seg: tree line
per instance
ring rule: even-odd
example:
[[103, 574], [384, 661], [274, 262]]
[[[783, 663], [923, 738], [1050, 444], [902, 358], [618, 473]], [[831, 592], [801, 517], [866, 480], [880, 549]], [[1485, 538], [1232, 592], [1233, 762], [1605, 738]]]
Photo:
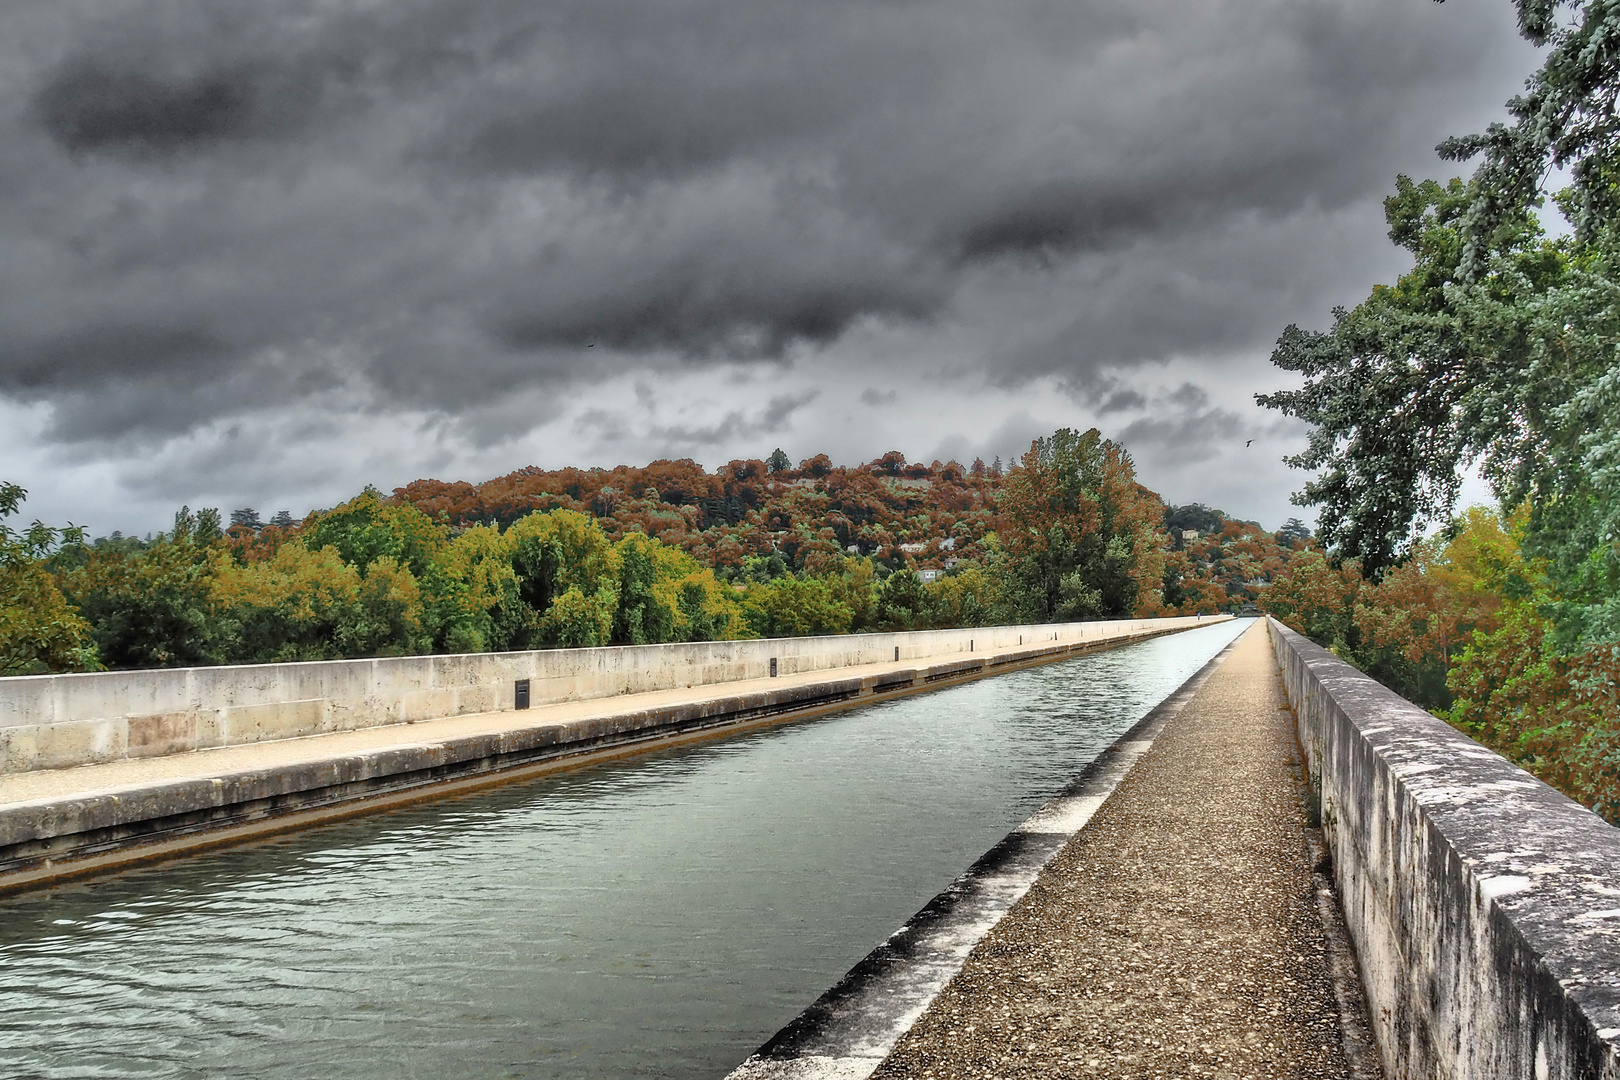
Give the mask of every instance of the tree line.
[[[75, 528], [9, 529], [25, 493], [7, 484], [0, 502], [0, 671], [7, 674], [772, 637], [1238, 610], [1251, 604], [1308, 533], [1297, 521], [1283, 539], [1205, 506], [1169, 507], [1136, 480], [1129, 454], [1097, 432], [1061, 430], [1038, 440], [1014, 466], [909, 463], [898, 451], [861, 466], [835, 467], [822, 455], [791, 467], [779, 450], [763, 462], [732, 462], [708, 474], [691, 462], [658, 462], [643, 469], [524, 471], [478, 487], [419, 480], [387, 496], [371, 487], [342, 504], [295, 520], [283, 512], [265, 523], [255, 511], [180, 510], [171, 529], [146, 541], [115, 534], [92, 542]], [[748, 506], [740, 516], [708, 516], [702, 501]]]

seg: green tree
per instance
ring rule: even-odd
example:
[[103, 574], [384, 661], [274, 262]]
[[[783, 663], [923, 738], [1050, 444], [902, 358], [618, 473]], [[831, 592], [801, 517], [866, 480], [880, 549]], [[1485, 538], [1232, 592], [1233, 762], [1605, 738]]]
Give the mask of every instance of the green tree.
[[1286, 460], [1297, 468], [1321, 471], [1294, 499], [1300, 505], [1321, 506], [1317, 534], [1333, 552], [1358, 559], [1374, 577], [1401, 557], [1426, 526], [1448, 520], [1457, 498], [1460, 466], [1477, 460], [1502, 495], [1534, 486], [1547, 465], [1542, 448], [1561, 439], [1557, 399], [1567, 358], [1559, 338], [1534, 325], [1533, 307], [1569, 276], [1566, 245], [1546, 240], [1533, 220], [1523, 216], [1502, 227], [1486, 272], [1470, 285], [1460, 281], [1465, 243], [1461, 223], [1473, 197], [1459, 180], [1445, 186], [1401, 177], [1385, 208], [1391, 238], [1414, 254], [1415, 266], [1392, 287], [1380, 286], [1354, 310], [1335, 309], [1333, 328], [1321, 333], [1288, 326], [1271, 358], [1275, 365], [1306, 376], [1302, 388], [1257, 396], [1260, 402], [1313, 424], [1307, 450]]
[[1620, 376], [1613, 345], [1620, 337], [1620, 269], [1608, 230], [1589, 241], [1545, 238], [1532, 220], [1502, 230], [1481, 274], [1463, 281], [1464, 215], [1471, 198], [1460, 182], [1416, 185], [1402, 178], [1399, 193], [1385, 203], [1393, 237], [1414, 251], [1417, 265], [1392, 288], [1381, 287], [1352, 312], [1337, 312], [1333, 330], [1315, 335], [1291, 326], [1279, 343], [1273, 362], [1308, 376], [1302, 389], [1260, 397], [1262, 402], [1308, 420], [1315, 426], [1308, 449], [1289, 463], [1323, 471], [1294, 499], [1322, 506], [1319, 533], [1337, 555], [1359, 559], [1375, 579], [1405, 555], [1425, 526], [1450, 519], [1462, 465], [1475, 462], [1504, 507], [1530, 506], [1524, 542], [1530, 555], [1545, 558], [1560, 610], [1561, 639], [1593, 642], [1620, 639], [1620, 554], [1613, 540], [1620, 528]]
[[689, 641], [713, 641], [752, 636], [741, 614], [741, 607], [734, 591], [721, 583], [713, 572], [680, 549], [655, 543], [649, 551], [655, 564], [653, 598], [669, 612], [673, 621], [668, 640]]
[[[1508, 106], [1512, 121], [1442, 143], [1441, 153], [1457, 160], [1481, 158], [1469, 184], [1415, 184], [1403, 177], [1385, 207], [1394, 241], [1414, 252], [1417, 266], [1392, 289], [1380, 288], [1352, 312], [1336, 312], [1334, 330], [1319, 336], [1288, 328], [1273, 359], [1307, 375], [1305, 388], [1261, 399], [1316, 424], [1311, 446], [1293, 463], [1326, 470], [1298, 499], [1324, 507], [1321, 534], [1334, 551], [1360, 557], [1375, 576], [1403, 554], [1424, 524], [1445, 521], [1456, 498], [1458, 465], [1477, 459], [1504, 506], [1533, 503], [1526, 543], [1553, 560], [1550, 568], [1566, 607], [1561, 621], [1565, 639], [1604, 640], [1620, 635], [1620, 616], [1607, 608], [1620, 580], [1611, 538], [1620, 441], [1613, 349], [1618, 318], [1614, 233], [1620, 222], [1620, 129], [1614, 106], [1620, 90], [1620, 8], [1605, 0], [1517, 0], [1521, 33], [1545, 51], [1543, 64]], [[1554, 169], [1567, 169], [1574, 183], [1553, 198], [1578, 230], [1575, 238], [1549, 242], [1537, 229], [1533, 213], [1544, 205], [1546, 179]]]
[[955, 628], [991, 625], [996, 619], [1000, 598], [994, 579], [979, 566], [969, 564], [927, 586], [928, 593], [929, 623], [937, 628]]
[[1290, 517], [1276, 534], [1277, 543], [1286, 547], [1294, 547], [1306, 541], [1310, 540], [1313, 535], [1313, 530], [1297, 517]]
[[230, 559], [223, 546], [218, 510], [204, 510], [194, 514], [184, 506], [175, 516], [174, 529], [137, 552], [113, 546], [91, 548], [83, 563], [66, 571], [61, 578], [63, 591], [92, 626], [97, 650], [102, 662], [112, 668], [171, 667], [213, 663], [235, 652], [228, 625], [218, 621], [211, 599], [214, 577]]
[[[1474, 174], [1467, 216], [1468, 259], [1472, 269], [1483, 265], [1499, 228], [1520, 218], [1542, 196], [1542, 186], [1553, 169], [1566, 169], [1573, 180], [1569, 201], [1570, 217], [1585, 240], [1611, 227], [1620, 215], [1620, 124], [1616, 118], [1616, 100], [1620, 93], [1620, 8], [1609, 0], [1516, 0], [1521, 34], [1533, 44], [1547, 49], [1542, 67], [1527, 80], [1526, 92], [1508, 101], [1512, 124], [1491, 124], [1484, 133], [1448, 138], [1439, 148], [1442, 155], [1455, 160], [1483, 157]], [[1560, 8], [1580, 13], [1574, 19], [1559, 19]]]
[[465, 530], [437, 552], [422, 582], [426, 623], [435, 651], [454, 653], [509, 650], [533, 638], [538, 628], [538, 613], [523, 602], [510, 551], [498, 528], [479, 524]]
[[1080, 435], [1066, 428], [1035, 442], [1006, 480], [999, 505], [1004, 525], [997, 531], [1004, 554], [1000, 564], [1011, 615], [1032, 621], [1061, 621], [1130, 614], [1158, 598], [1163, 576], [1163, 503], [1136, 483], [1131, 459], [1121, 446], [1102, 438], [1095, 428]]
[[674, 601], [676, 616], [675, 637], [683, 641], [721, 641], [754, 636], [742, 616], [741, 608], [733, 591], [719, 582], [708, 568], [697, 568], [683, 575], [670, 575], [666, 580]]
[[613, 643], [634, 645], [666, 642], [672, 640], [675, 630], [677, 612], [659, 595], [660, 565], [658, 553], [663, 544], [640, 533], [629, 533], [615, 547], [619, 572], [612, 636]]
[[364, 573], [375, 559], [390, 557], [419, 577], [425, 573], [435, 554], [445, 541], [444, 528], [408, 502], [397, 499], [384, 499], [376, 488], [368, 486], [361, 494], [333, 509], [313, 513], [305, 523], [302, 534], [303, 543], [314, 552], [328, 546], [334, 547], [344, 561]]
[[27, 491], [14, 483], [0, 482], [0, 676], [97, 669], [100, 665], [92, 641], [92, 628], [66, 600], [47, 568], [47, 561], [64, 546], [83, 543], [83, 530], [77, 526], [50, 527], [37, 520], [27, 529], [14, 529], [4, 521], [19, 511]]
[[612, 639], [617, 611], [620, 568], [618, 553], [593, 517], [575, 511], [560, 510], [529, 514], [515, 522], [502, 537], [518, 582], [520, 599], [539, 615], [534, 640], [516, 643], [520, 647], [603, 645]]
[[229, 645], [214, 654], [222, 662], [257, 663], [335, 659], [341, 655], [334, 640], [345, 611], [353, 606], [359, 583], [359, 572], [341, 559], [333, 545], [312, 551], [299, 544], [284, 544], [269, 559], [243, 564], [222, 560], [211, 583], [207, 603], [230, 628]]
[[541, 640], [547, 645], [564, 648], [601, 646], [609, 643], [613, 627], [617, 596], [611, 588], [603, 587], [588, 594], [575, 584], [554, 599], [540, 620]]
[[849, 609], [838, 601], [824, 580], [784, 576], [768, 583], [750, 585], [744, 597], [743, 612], [749, 626], [759, 637], [781, 637], [847, 633], [851, 619]]
[[877, 590], [875, 623], [878, 629], [892, 631], [923, 629], [928, 627], [931, 610], [928, 593], [916, 571], [905, 569], [892, 574], [883, 581]]
[[771, 454], [766, 460], [767, 471], [771, 474], [780, 473], [791, 468], [791, 460], [779, 446]]
[[432, 642], [425, 632], [421, 591], [414, 574], [391, 556], [380, 556], [367, 567], [358, 594], [353, 617], [340, 627], [336, 636], [337, 646], [343, 655], [350, 657], [413, 655], [426, 652]]
[[522, 599], [536, 610], [544, 611], [556, 597], [574, 587], [588, 594], [612, 583], [617, 576], [617, 568], [611, 543], [593, 518], [575, 511], [558, 510], [530, 514], [514, 522], [503, 536], [518, 581]]
[[865, 557], [842, 558], [830, 572], [817, 575], [826, 584], [834, 604], [849, 612], [849, 630], [853, 632], [872, 630], [879, 626], [876, 612], [878, 576], [872, 559]]

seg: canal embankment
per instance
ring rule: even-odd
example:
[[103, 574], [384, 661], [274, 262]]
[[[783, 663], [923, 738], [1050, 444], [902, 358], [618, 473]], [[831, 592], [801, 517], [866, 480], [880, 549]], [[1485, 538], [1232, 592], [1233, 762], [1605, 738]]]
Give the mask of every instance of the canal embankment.
[[554, 704], [741, 683], [767, 678], [831, 673], [926, 658], [936, 666], [953, 655], [967, 663], [1050, 648], [1090, 645], [1198, 625], [1214, 618], [1117, 620], [771, 639], [166, 669], [0, 678], [0, 774], [149, 757], [461, 716], [513, 711]]
[[[941, 936], [929, 909], [736, 1072], [738, 1080], [846, 1078], [1098, 1077], [1369, 1077], [1377, 1074], [1347, 950], [1322, 905], [1297, 743], [1263, 622], [1256, 625], [1102, 756], [1047, 819], [1069, 815], [1069, 832], [1043, 851], [1015, 902]], [[897, 986], [870, 988], [931, 950], [954, 974], [897, 1025], [888, 1021]], [[1001, 887], [1013, 851], [1043, 830], [1039, 813], [954, 889], [958, 894]], [[956, 906], [948, 892], [933, 907]]]
[[23, 888], [80, 873], [510, 780], [611, 755], [958, 683], [1207, 624], [1208, 618], [1123, 621], [511, 654], [36, 677], [0, 681], [0, 890]]

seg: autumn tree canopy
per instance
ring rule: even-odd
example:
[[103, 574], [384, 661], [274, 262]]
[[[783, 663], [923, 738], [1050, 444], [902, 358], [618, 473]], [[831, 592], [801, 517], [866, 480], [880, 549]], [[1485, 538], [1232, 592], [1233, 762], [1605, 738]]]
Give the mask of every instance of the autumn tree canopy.
[[1006, 565], [1006, 581], [1012, 608], [1028, 621], [1060, 621], [1129, 614], [1153, 600], [1161, 588], [1163, 561], [1163, 501], [1136, 483], [1130, 455], [1095, 429], [1079, 434], [1065, 428], [1035, 442], [1004, 482], [1000, 503], [1003, 528], [999, 535]]

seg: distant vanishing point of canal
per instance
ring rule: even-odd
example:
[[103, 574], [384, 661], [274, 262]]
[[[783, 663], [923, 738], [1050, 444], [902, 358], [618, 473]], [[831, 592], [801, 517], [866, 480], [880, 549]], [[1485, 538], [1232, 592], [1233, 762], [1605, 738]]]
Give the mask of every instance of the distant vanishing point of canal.
[[485, 1078], [721, 1077], [802, 1009], [1245, 628], [1242, 619], [982, 681], [287, 835], [0, 902], [0, 1077]]

